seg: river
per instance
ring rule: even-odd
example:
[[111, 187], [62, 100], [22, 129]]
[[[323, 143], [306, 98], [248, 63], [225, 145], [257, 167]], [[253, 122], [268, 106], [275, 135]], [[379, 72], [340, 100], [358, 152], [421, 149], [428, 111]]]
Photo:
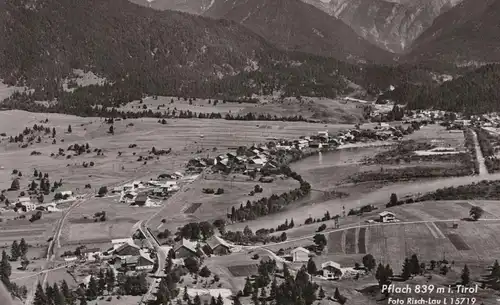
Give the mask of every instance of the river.
[[[349, 209], [369, 204], [379, 205], [387, 203], [392, 192], [397, 194], [399, 198], [409, 195], [422, 194], [434, 191], [441, 188], [452, 187], [469, 184], [486, 180], [500, 180], [500, 173], [489, 174], [484, 163], [484, 157], [479, 147], [476, 136], [475, 140], [477, 157], [479, 164], [480, 171], [479, 175], [458, 177], [452, 177], [432, 179], [420, 180], [408, 182], [402, 182], [394, 183], [364, 194], [354, 195], [350, 198], [329, 200], [287, 210], [279, 214], [270, 215], [258, 219], [254, 221], [230, 225], [231, 230], [244, 228], [247, 224], [251, 229], [268, 228], [275, 227], [279, 224], [283, 223], [285, 219], [289, 219], [293, 218], [296, 223], [301, 223], [309, 217], [322, 217], [327, 210], [333, 215], [337, 214], [341, 215], [343, 205], [347, 213]], [[314, 183], [311, 187], [315, 188]], [[314, 161], [318, 162], [318, 158]], [[296, 171], [300, 174], [300, 171]]]

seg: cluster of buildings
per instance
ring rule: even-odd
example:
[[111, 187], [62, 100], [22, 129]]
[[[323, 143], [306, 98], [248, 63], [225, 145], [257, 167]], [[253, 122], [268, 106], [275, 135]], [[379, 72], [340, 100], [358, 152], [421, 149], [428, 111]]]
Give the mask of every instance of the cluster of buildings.
[[278, 163], [274, 160], [279, 150], [288, 151], [293, 149], [304, 150], [325, 149], [334, 148], [338, 146], [363, 140], [386, 140], [392, 137], [399, 137], [403, 135], [396, 127], [381, 125], [375, 130], [363, 130], [355, 128], [337, 133], [336, 135], [330, 135], [328, 131], [319, 131], [316, 135], [298, 137], [298, 139], [288, 140], [283, 140], [274, 139], [266, 144], [256, 145], [243, 149], [239, 148], [236, 152], [229, 152], [225, 154], [221, 154], [213, 158], [206, 158], [198, 157], [190, 160], [187, 165], [188, 170], [201, 172], [202, 169], [211, 166], [214, 171], [228, 172], [229, 171], [238, 171], [245, 172], [266, 169], [272, 170], [278, 168]]
[[61, 191], [56, 193], [55, 198], [61, 198], [49, 203], [38, 203], [38, 199], [32, 200], [31, 196], [27, 196], [19, 197], [14, 203], [14, 208], [19, 211], [19, 210], [23, 212], [28, 212], [36, 210], [49, 211], [58, 211], [57, 204], [62, 200], [73, 200], [75, 199], [72, 191]]
[[92, 248], [80, 247], [75, 251], [70, 254], [69, 253], [64, 256], [64, 260], [69, 262], [78, 260], [88, 262], [105, 261], [116, 270], [123, 272], [148, 272], [154, 269], [155, 262], [148, 247], [142, 247], [136, 244], [132, 238], [125, 238], [123, 239], [115, 239], [111, 241], [111, 247], [105, 250], [98, 248]]
[[214, 236], [203, 242], [196, 241], [192, 241], [185, 239], [181, 239], [178, 243], [174, 245], [173, 249], [175, 254], [175, 259], [183, 259], [189, 257], [200, 257], [214, 255], [220, 256], [230, 254], [231, 252], [231, 247], [222, 240]]
[[[113, 189], [111, 193], [116, 193], [120, 194], [120, 202], [130, 204], [141, 206], [147, 205], [152, 202], [149, 196], [164, 197], [179, 190], [178, 184], [176, 180], [151, 180], [145, 183], [140, 181], [136, 181]], [[176, 179], [183, 177], [175, 175]]]

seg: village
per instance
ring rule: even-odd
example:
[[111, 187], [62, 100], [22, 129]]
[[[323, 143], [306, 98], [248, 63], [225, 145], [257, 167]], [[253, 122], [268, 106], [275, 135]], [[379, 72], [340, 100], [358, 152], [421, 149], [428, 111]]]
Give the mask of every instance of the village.
[[[255, 283], [264, 266], [277, 264], [273, 272], [281, 277], [284, 268], [296, 275], [306, 269], [326, 300], [338, 303], [337, 289], [346, 299], [361, 298], [351, 288], [353, 281], [364, 285], [372, 281], [373, 261], [388, 263], [395, 269], [403, 254], [391, 258], [377, 240], [380, 228], [417, 226], [411, 221], [429, 221], [420, 210], [429, 212], [430, 205], [420, 204], [408, 208], [405, 204], [418, 200], [419, 192], [407, 197], [397, 189], [383, 192], [383, 201], [377, 197], [352, 205], [354, 191], [346, 188], [341, 191], [323, 191], [299, 163], [318, 158], [328, 166], [330, 155], [355, 153], [388, 150], [408, 141], [419, 141], [420, 134], [439, 133], [443, 138], [431, 145], [416, 145], [411, 158], [441, 163], [445, 155], [463, 155], [473, 152], [474, 142], [470, 147], [455, 146], [453, 141], [473, 129], [477, 134], [477, 149], [485, 158], [481, 163], [494, 174], [497, 142], [492, 141], [499, 121], [497, 116], [464, 117], [441, 111], [423, 111], [405, 112], [400, 121], [383, 120], [379, 117], [395, 115], [394, 106], [387, 111], [374, 113], [374, 122], [331, 130], [317, 126], [311, 133], [292, 137], [267, 137], [248, 145], [233, 145], [226, 148], [210, 149], [186, 157], [181, 169], [157, 169], [156, 175], [145, 173], [123, 177], [121, 183], [94, 184], [87, 194], [78, 189], [70, 190], [64, 181], [41, 200], [37, 187], [25, 189], [23, 184], [14, 190], [26, 193], [2, 208], [2, 215], [10, 224], [28, 217], [32, 227], [70, 215], [69, 220], [60, 224], [53, 235], [44, 235], [49, 244], [59, 244], [44, 267], [44, 257], [33, 258], [18, 280], [48, 274], [76, 283], [81, 291], [90, 291], [87, 299], [148, 304], [157, 300], [159, 294], [165, 294], [166, 284], [175, 282], [177, 297], [171, 296], [169, 300], [200, 302], [249, 303], [253, 295], [247, 291], [239, 294], [248, 281], [266, 291], [272, 288]], [[448, 236], [445, 228], [440, 226], [437, 216], [433, 213], [437, 230], [430, 224], [432, 236]], [[99, 232], [100, 228], [113, 227], [116, 222], [116, 230], [107, 237]], [[124, 219], [121, 211], [138, 214], [133, 220]], [[364, 184], [356, 182], [352, 185], [346, 180], [336, 184], [360, 187]], [[61, 283], [47, 276], [39, 282]], [[283, 185], [283, 195], [275, 190], [277, 183]], [[189, 192], [197, 192], [204, 200], [195, 199]], [[370, 162], [360, 158], [362, 166], [371, 166]], [[461, 230], [455, 219], [451, 228]], [[70, 212], [74, 209], [83, 209], [83, 214]], [[10, 241], [3, 243], [8, 252], [11, 245]], [[468, 211], [459, 211], [460, 217], [467, 215]], [[172, 279], [167, 276], [172, 272], [177, 275]], [[100, 208], [85, 204], [90, 201]], [[81, 229], [73, 234], [73, 227]], [[479, 168], [481, 177], [485, 169]]]

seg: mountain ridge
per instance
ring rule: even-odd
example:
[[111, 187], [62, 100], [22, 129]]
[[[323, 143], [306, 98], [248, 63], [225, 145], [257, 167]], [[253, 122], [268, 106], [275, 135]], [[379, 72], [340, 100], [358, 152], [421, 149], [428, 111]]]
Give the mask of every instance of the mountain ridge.
[[369, 41], [381, 47], [396, 53], [403, 53], [410, 48], [412, 43], [426, 28], [430, 26], [435, 18], [448, 9], [458, 4], [461, 0], [426, 0], [412, 1], [360, 0], [302, 0], [305, 2], [313, 5], [333, 16], [335, 16], [343, 21], [352, 28], [360, 35]]
[[203, 14], [212, 18], [221, 19], [228, 19], [240, 23], [280, 48], [287, 50], [304, 52], [324, 56], [328, 56], [347, 61], [361, 62], [392, 63], [394, 55], [370, 43], [358, 35], [348, 26], [341, 21], [331, 16], [311, 5], [298, 0], [276, 0], [272, 1], [266, 0], [227, 0], [225, 1], [217, 1]]
[[412, 49], [409, 53], [404, 56], [404, 60], [408, 62], [423, 62], [428, 61], [447, 62], [459, 65], [480, 65], [495, 62], [500, 62], [500, 34], [498, 30], [500, 26], [500, 0], [486, 0], [479, 2], [472, 0], [465, 0], [464, 2], [438, 17], [430, 27], [416, 40]]

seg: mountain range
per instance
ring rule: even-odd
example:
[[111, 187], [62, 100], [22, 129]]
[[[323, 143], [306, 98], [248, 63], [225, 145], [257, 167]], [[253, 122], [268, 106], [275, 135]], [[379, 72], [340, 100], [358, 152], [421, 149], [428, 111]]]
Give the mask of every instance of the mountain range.
[[[414, 40], [428, 28], [432, 25], [435, 18], [458, 4], [464, 0], [337, 0], [300, 0], [303, 2], [312, 5], [336, 19], [345, 23], [360, 36], [383, 49], [396, 53], [403, 53], [409, 50]], [[280, 1], [268, 1], [208, 0], [130, 0], [136, 3], [161, 10], [177, 10], [199, 15], [225, 17], [224, 15], [216, 12], [222, 7], [241, 5], [241, 1], [246, 3], [245, 7], [250, 15], [253, 10], [262, 8], [263, 2], [267, 9], [276, 10], [281, 5]], [[303, 17], [295, 20], [291, 25], [308, 21], [319, 13], [311, 14], [310, 8]], [[298, 6], [290, 0], [289, 6]], [[281, 11], [280, 14], [286, 14], [288, 11]], [[243, 6], [238, 10], [243, 11]]]
[[408, 50], [411, 46], [413, 41], [431, 25], [434, 19], [444, 12], [461, 2], [463, 0], [345, 0], [302, 0], [305, 2], [311, 4], [346, 23], [361, 36], [380, 47], [396, 53], [402, 53]]
[[324, 12], [299, 0], [227, 0], [223, 1], [214, 1], [213, 5], [203, 14], [212, 18], [232, 20], [243, 25], [264, 38], [278, 47], [285, 50], [305, 52], [318, 55], [327, 56], [346, 61], [355, 62], [365, 62], [388, 63], [392, 61], [392, 54], [377, 47], [356, 34], [352, 29], [340, 20], [333, 18]]
[[[75, 107], [77, 100], [92, 104], [103, 103], [110, 105], [146, 94], [168, 94], [196, 96], [248, 96], [252, 94], [280, 94], [288, 96], [304, 95], [333, 97], [348, 93], [354, 82], [374, 94], [391, 84], [406, 82], [418, 85], [428, 83], [439, 64], [446, 63], [465, 65], [470, 62], [477, 64], [500, 61], [499, 19], [500, 0], [484, 0], [480, 5], [474, 0], [465, 0], [437, 17], [429, 27], [415, 40], [413, 48], [392, 62], [393, 55], [364, 39], [342, 21], [311, 5], [298, 0], [231, 0], [203, 2], [196, 0], [177, 0], [178, 7], [195, 10], [205, 16], [169, 10], [155, 10], [137, 5], [127, 0], [4, 0], [0, 4], [0, 79], [9, 84], [26, 85], [35, 90], [38, 99], [50, 99], [66, 96]], [[78, 99], [74, 99], [61, 91], [62, 84], [74, 69], [90, 70], [107, 79], [109, 83], [104, 89], [92, 87], [85, 93], [77, 90]], [[422, 69], [422, 63], [430, 63]]]
[[450, 62], [458, 65], [467, 66], [467, 65], [478, 66], [487, 63], [500, 62], [500, 0], [466, 0], [438, 17], [430, 27], [415, 41], [411, 51], [404, 58], [410, 62], [424, 62], [428, 61], [437, 62]]

